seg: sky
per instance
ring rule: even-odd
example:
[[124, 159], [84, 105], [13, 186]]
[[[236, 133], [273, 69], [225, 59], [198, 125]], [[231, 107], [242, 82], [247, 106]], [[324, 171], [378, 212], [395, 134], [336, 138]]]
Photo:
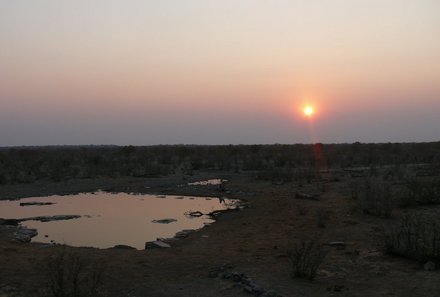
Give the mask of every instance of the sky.
[[[436, 0], [221, 0], [164, 0], [158, 1], [136, 0], [82, 0], [68, 1], [50, 0], [28, 1], [0, 0], [0, 146], [106, 144], [128, 145], [181, 144], [269, 144], [274, 143], [407, 142], [440, 141], [440, 1]], [[313, 104], [315, 115], [306, 119], [301, 111], [305, 104]]]

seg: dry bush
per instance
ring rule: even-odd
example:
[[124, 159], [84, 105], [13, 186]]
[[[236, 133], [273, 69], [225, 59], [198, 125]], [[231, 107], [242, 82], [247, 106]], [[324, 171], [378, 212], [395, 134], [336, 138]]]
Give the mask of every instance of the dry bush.
[[104, 269], [101, 264], [88, 261], [75, 252], [69, 252], [64, 249], [48, 258], [46, 262], [46, 287], [42, 297], [99, 297], [104, 296], [103, 289], [103, 277]]
[[393, 205], [391, 189], [389, 184], [376, 179], [366, 179], [364, 184], [360, 187], [358, 196], [357, 197], [358, 206], [363, 213], [377, 216], [387, 218], [391, 217], [391, 214], [393, 209]]
[[424, 217], [420, 215], [414, 215], [405, 214], [397, 224], [388, 227], [386, 231], [385, 244], [388, 253], [424, 262], [428, 261], [432, 261], [440, 264], [440, 221], [432, 217]]
[[318, 243], [314, 240], [301, 240], [300, 242], [295, 244], [290, 248], [288, 252], [291, 270], [292, 277], [302, 278], [306, 278], [312, 281], [316, 276], [317, 272], [319, 268], [323, 262], [328, 252], [324, 250], [321, 244]]
[[355, 200], [359, 199], [361, 188], [360, 183], [357, 181], [352, 181], [349, 183], [350, 193], [350, 197], [354, 200]]
[[328, 222], [329, 216], [328, 212], [323, 208], [318, 208], [316, 212], [317, 223], [318, 227], [322, 228], [326, 228]]
[[305, 216], [308, 212], [308, 208], [305, 206], [301, 204], [298, 204], [296, 208], [297, 214], [297, 215], [301, 216]]
[[399, 199], [399, 206], [404, 207], [408, 207], [420, 205], [425, 205], [440, 204], [440, 178], [435, 178], [423, 179], [417, 178], [410, 180], [406, 183], [405, 188], [401, 193]]

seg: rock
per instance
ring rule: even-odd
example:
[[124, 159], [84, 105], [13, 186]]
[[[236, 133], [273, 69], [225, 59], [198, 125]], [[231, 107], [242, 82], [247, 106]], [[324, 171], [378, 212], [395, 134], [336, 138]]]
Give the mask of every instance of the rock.
[[273, 185], [279, 185], [277, 186], [283, 185], [286, 183], [282, 180], [280, 180], [272, 182]]
[[276, 293], [277, 292], [271, 291], [267, 292], [267, 291], [265, 292], [260, 296], [265, 297], [279, 297], [281, 296]]
[[21, 205], [19, 206], [37, 206], [52, 205], [56, 203], [51, 202], [23, 202], [19, 204]]
[[33, 229], [24, 228], [17, 230], [17, 233], [22, 234], [23, 234], [33, 237], [37, 235], [38, 235], [38, 233], [36, 229]]
[[429, 271], [434, 271], [436, 268], [436, 264], [434, 262], [430, 261], [429, 261], [425, 263], [424, 266], [424, 270]]
[[232, 281], [234, 284], [230, 289], [236, 288], [240, 288], [244, 291], [254, 296], [261, 297], [281, 297], [281, 296], [272, 291], [267, 291], [263, 288], [257, 285], [251, 278], [247, 276], [243, 273], [235, 272], [237, 271], [231, 272], [230, 271], [233, 267], [226, 264], [218, 268], [212, 268], [207, 276], [210, 277], [215, 278], [219, 276], [223, 279]]
[[153, 223], [168, 224], [173, 222], [177, 222], [177, 220], [172, 218], [165, 218], [167, 219], [153, 220], [152, 221]]
[[175, 241], [179, 239], [172, 237], [174, 238], [156, 238], [156, 241], [159, 241], [170, 244]]
[[195, 231], [196, 230], [190, 229], [185, 229], [187, 230], [183, 230], [176, 233], [174, 237], [177, 238], [184, 238], [188, 237], [189, 234]]
[[309, 194], [298, 192], [295, 193], [295, 198], [298, 199], [316, 200], [319, 200], [319, 195], [317, 194]]
[[21, 228], [14, 234], [16, 239], [21, 242], [30, 242], [32, 238], [38, 235], [38, 233], [36, 229], [33, 229]]
[[220, 268], [213, 268], [209, 271], [208, 276], [210, 278], [217, 278], [219, 275], [221, 271]]
[[222, 215], [225, 210], [215, 210], [217, 211], [213, 211], [208, 214], [208, 216], [214, 219], [217, 218]]
[[264, 292], [265, 294], [265, 290], [262, 288], [256, 285], [251, 285], [253, 294], [256, 296], [261, 296]]
[[342, 222], [348, 225], [358, 225], [359, 223], [360, 222], [350, 219], [346, 219], [348, 220], [345, 220]]
[[164, 195], [156, 195], [157, 198], [166, 198], [166, 196]]
[[161, 241], [153, 241], [151, 242], [146, 242], [145, 245], [145, 249], [160, 248], [169, 248], [172, 246], [168, 244]]
[[244, 275], [237, 272], [232, 272], [232, 278], [234, 282], [241, 282], [243, 278]]
[[244, 291], [252, 294], [253, 292], [253, 288], [248, 285], [244, 285], [243, 288]]
[[55, 221], [66, 220], [77, 219], [81, 217], [80, 215], [57, 215], [53, 216], [41, 216], [26, 218], [21, 219], [18, 221], [24, 221], [33, 220], [43, 222], [48, 222]]
[[116, 246], [112, 247], [112, 249], [130, 250], [136, 250], [136, 248], [126, 245], [114, 245]]
[[200, 217], [204, 215], [202, 212], [198, 211], [189, 211], [191, 212], [187, 212], [186, 211], [185, 216], [190, 217]]
[[13, 219], [4, 219], [0, 218], [0, 225], [18, 226], [17, 225], [19, 224], [19, 220]]
[[7, 294], [9, 293], [13, 293], [17, 291], [17, 288], [13, 287], [9, 285], [5, 285], [0, 287], [0, 293], [3, 293], [7, 295], [0, 295], [2, 297], [9, 296], [11, 296]]
[[347, 244], [343, 241], [333, 241], [328, 243], [330, 244], [328, 245], [332, 246], [341, 247], [345, 247]]

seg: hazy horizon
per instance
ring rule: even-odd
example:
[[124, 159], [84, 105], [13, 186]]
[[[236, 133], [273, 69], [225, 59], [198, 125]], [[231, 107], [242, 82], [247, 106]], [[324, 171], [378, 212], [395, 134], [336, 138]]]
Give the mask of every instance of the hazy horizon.
[[[0, 146], [45, 145], [71, 145], [240, 144], [390, 142], [427, 142], [440, 141], [440, 1], [432, 0], [315, 1], [255, 0], [122, 1], [118, 0], [70, 1], [41, 0], [37, 2], [0, 0]], [[300, 111], [307, 102], [315, 105], [316, 115], [307, 120]]]

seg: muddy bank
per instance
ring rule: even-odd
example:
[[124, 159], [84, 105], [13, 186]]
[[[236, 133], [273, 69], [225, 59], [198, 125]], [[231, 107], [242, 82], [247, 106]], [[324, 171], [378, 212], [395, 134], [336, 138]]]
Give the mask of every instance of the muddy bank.
[[187, 185], [190, 183], [212, 179], [229, 179], [240, 176], [239, 174], [203, 172], [191, 176], [179, 175], [173, 175], [155, 178], [108, 178], [86, 179], [74, 179], [63, 182], [41, 182], [29, 184], [0, 185], [0, 200], [11, 199], [16, 199], [30, 197], [37, 197], [55, 195], [67, 195], [100, 190], [108, 192], [120, 192], [150, 194], [162, 194], [192, 196], [206, 196], [213, 197], [232, 194], [216, 185]]

